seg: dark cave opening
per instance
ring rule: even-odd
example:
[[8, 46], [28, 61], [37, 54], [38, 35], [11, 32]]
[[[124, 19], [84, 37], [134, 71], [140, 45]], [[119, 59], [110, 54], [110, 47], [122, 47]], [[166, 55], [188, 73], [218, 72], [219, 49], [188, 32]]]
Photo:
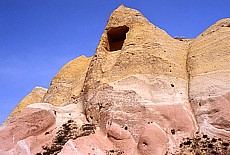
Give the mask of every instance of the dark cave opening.
[[123, 45], [126, 38], [126, 34], [129, 30], [130, 29], [126, 26], [120, 26], [118, 27], [112, 28], [108, 31], [107, 36], [108, 34], [108, 44], [109, 42], [108, 50], [110, 51], [114, 51], [121, 50]]

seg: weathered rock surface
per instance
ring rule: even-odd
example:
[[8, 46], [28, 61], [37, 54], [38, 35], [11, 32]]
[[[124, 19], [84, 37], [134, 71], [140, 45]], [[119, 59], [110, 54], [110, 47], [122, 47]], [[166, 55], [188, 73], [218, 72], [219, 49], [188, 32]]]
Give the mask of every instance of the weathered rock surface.
[[[177, 144], [180, 139], [193, 134], [197, 129], [196, 122], [191, 109], [188, 98], [188, 89], [187, 56], [189, 48], [189, 43], [180, 41], [172, 38], [165, 32], [147, 21], [138, 11], [121, 6], [112, 13], [89, 68], [85, 82], [84, 89], [84, 102], [86, 113], [88, 120], [98, 124], [103, 130], [107, 130], [108, 123], [115, 123], [121, 126], [126, 126], [137, 144], [140, 138], [145, 126], [150, 122], [157, 124], [163, 130], [172, 138], [172, 147]], [[172, 137], [171, 130], [175, 130], [175, 133]]]
[[189, 83], [189, 95], [197, 121], [200, 127], [201, 132], [214, 136], [220, 136], [227, 139], [230, 139], [230, 111], [229, 113], [230, 105], [230, 18], [219, 21], [213, 25], [204, 32], [199, 36], [191, 43], [191, 47], [189, 51], [188, 60], [190, 78]]
[[58, 154], [61, 155], [72, 154], [77, 155], [82, 154], [82, 155], [86, 154], [105, 155], [106, 155], [106, 151], [114, 147], [111, 141], [100, 131], [99, 130], [96, 134], [92, 134], [86, 137], [81, 137], [75, 140], [69, 140], [65, 145], [61, 152]]
[[53, 105], [57, 106], [67, 104], [73, 100], [79, 97], [80, 94], [82, 90], [86, 74], [91, 58], [88, 58], [84, 56], [81, 56], [69, 62], [64, 66], [62, 68], [56, 75], [53, 79], [47, 93], [45, 95], [43, 99], [43, 102], [52, 104]]
[[3, 143], [0, 147], [0, 154], [7, 154], [11, 155], [18, 154], [22, 155], [27, 154], [34, 154], [45, 151], [41, 148], [52, 143], [52, 139], [54, 139], [58, 131], [62, 126], [64, 124], [70, 120], [74, 119], [78, 128], [87, 122], [83, 113], [82, 109], [76, 104], [70, 104], [66, 106], [56, 107], [50, 104], [46, 103], [37, 103], [30, 105], [21, 112], [17, 117], [12, 120], [6, 125], [0, 128], [0, 141]]
[[5, 123], [9, 122], [12, 118], [16, 116], [25, 108], [29, 105], [35, 103], [40, 103], [42, 100], [47, 91], [47, 89], [40, 87], [36, 86], [38, 87], [36, 87], [24, 98], [20, 101], [20, 102], [14, 109], [11, 113], [9, 117], [6, 119], [4, 123]]
[[[0, 139], [5, 143], [0, 148], [0, 154], [28, 154], [45, 153], [62, 155], [69, 154], [83, 155], [87, 154], [110, 155], [159, 155], [181, 153], [190, 154], [195, 153], [212, 152], [214, 148], [221, 148], [223, 152], [229, 152], [230, 126], [230, 19], [222, 19], [194, 39], [172, 38], [164, 31], [152, 24], [138, 11], [121, 6], [111, 14], [104, 32], [101, 38], [95, 54], [91, 59], [83, 56], [71, 61], [64, 66], [53, 79], [47, 93], [42, 95], [42, 103], [26, 102], [27, 108], [8, 124], [0, 128]], [[197, 134], [204, 134], [202, 139]]]
[[[49, 111], [40, 109], [30, 108], [25, 108], [17, 117], [11, 121], [10, 121], [8, 125], [0, 129], [0, 138], [1, 144], [6, 144], [4, 145], [0, 145], [0, 150], [8, 151], [13, 147], [16, 145], [17, 147], [26, 144], [25, 139], [29, 137], [33, 137], [38, 135], [42, 133], [48, 129], [50, 127], [55, 124], [55, 117], [53, 113]], [[32, 145], [32, 143], [29, 144]]]

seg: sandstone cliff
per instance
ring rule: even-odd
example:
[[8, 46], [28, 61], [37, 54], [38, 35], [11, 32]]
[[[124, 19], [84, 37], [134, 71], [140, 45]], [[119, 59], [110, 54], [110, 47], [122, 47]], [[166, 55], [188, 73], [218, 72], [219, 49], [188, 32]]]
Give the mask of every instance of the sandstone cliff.
[[[121, 6], [111, 14], [108, 23], [99, 43], [97, 50], [88, 70], [84, 88], [84, 102], [87, 120], [98, 123], [102, 130], [107, 131], [111, 126], [107, 124], [117, 124], [120, 126], [127, 126], [131, 135], [136, 143], [140, 143], [142, 139], [141, 135], [145, 127], [148, 131], [148, 123], [152, 123], [153, 132], [158, 129], [158, 135], [162, 135], [166, 139], [170, 138], [170, 141], [176, 141], [195, 132], [197, 128], [195, 120], [192, 114], [188, 99], [188, 86], [187, 59], [189, 44], [172, 38], [165, 32], [147, 21], [138, 11]], [[164, 143], [161, 145], [166, 146], [165, 140], [162, 140], [157, 143]], [[160, 154], [166, 150], [155, 151]], [[171, 130], [176, 131], [173, 136]], [[152, 143], [152, 142], [146, 139], [147, 143]]]
[[[226, 154], [230, 153], [229, 143], [230, 139], [230, 32], [230, 19], [220, 20], [194, 39], [184, 39], [172, 38], [164, 31], [152, 24], [139, 11], [121, 5], [110, 16], [93, 58], [80, 57], [67, 63], [57, 74], [52, 81], [48, 92], [44, 91], [39, 99], [34, 102], [27, 100], [23, 101], [23, 107], [16, 109], [15, 118], [9, 121], [9, 124], [0, 128], [0, 140], [8, 144], [0, 146], [0, 153], [5, 154], [54, 154], [64, 155], [69, 154], [89, 154], [112, 155], [118, 154], [133, 155], [194, 154]], [[34, 100], [37, 98], [30, 95]]]
[[190, 77], [189, 82], [189, 95], [195, 114], [197, 120], [200, 128], [205, 133], [213, 135], [218, 135], [229, 139], [230, 131], [230, 115], [229, 111], [230, 107], [230, 98], [229, 94], [230, 90], [230, 18], [219, 21], [213, 25], [195, 39], [191, 44], [188, 57], [188, 69]]

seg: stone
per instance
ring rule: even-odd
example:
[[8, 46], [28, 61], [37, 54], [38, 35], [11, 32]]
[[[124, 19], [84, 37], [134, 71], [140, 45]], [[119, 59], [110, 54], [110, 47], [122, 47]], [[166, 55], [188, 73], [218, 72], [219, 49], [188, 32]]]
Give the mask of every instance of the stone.
[[57, 133], [63, 125], [70, 120], [75, 119], [75, 126], [72, 128], [80, 128], [84, 124], [88, 124], [83, 113], [79, 108], [77, 104], [72, 104], [60, 107], [56, 107], [50, 104], [46, 103], [37, 103], [30, 105], [22, 111], [19, 115], [6, 125], [0, 128], [0, 139], [3, 143], [0, 147], [0, 154], [7, 154], [12, 155], [17, 154], [25, 154], [25, 148], [28, 148], [27, 151], [30, 151], [31, 154], [36, 154], [45, 150], [41, 147], [46, 146], [51, 144]]
[[167, 148], [168, 139], [165, 132], [156, 124], [154, 123], [153, 123], [146, 125], [146, 126], [142, 133], [141, 134], [138, 144], [138, 147], [139, 153], [140, 151], [142, 155], [155, 155], [166, 154]]
[[42, 99], [47, 91], [47, 89], [46, 89], [38, 86], [34, 88], [27, 96], [23, 98], [20, 102], [14, 109], [9, 116], [4, 122], [3, 124], [7, 123], [8, 122], [16, 116], [21, 113], [21, 111], [29, 105], [34, 103], [38, 103], [42, 101]]
[[117, 148], [117, 152], [120, 151], [120, 152], [128, 155], [137, 154], [137, 143], [135, 142], [133, 137], [129, 131], [127, 126], [124, 126], [122, 127], [117, 124], [113, 123], [108, 128], [107, 135], [108, 139], [112, 142], [115, 148]]
[[8, 125], [0, 129], [0, 142], [5, 145], [0, 145], [0, 150], [8, 151], [9, 150], [21, 140], [23, 140], [27, 138], [27, 137], [39, 135], [41, 133], [45, 131], [50, 127], [55, 124], [55, 117], [53, 113], [49, 111], [40, 109], [30, 108], [25, 108], [17, 117], [10, 121]]
[[196, 118], [202, 133], [211, 135], [212, 136], [219, 136], [226, 139], [230, 140], [230, 114], [228, 109], [230, 109], [230, 45], [230, 17], [219, 21], [213, 25], [196, 38], [191, 44], [188, 56], [188, 68], [190, 77], [189, 84], [189, 96], [194, 112]]
[[125, 126], [124, 128], [126, 129], [122, 129], [119, 125], [113, 123], [109, 128], [107, 132], [108, 136], [109, 137], [110, 137], [117, 140], [129, 139], [131, 138], [131, 134], [129, 133], [127, 129], [129, 128]]
[[109, 149], [113, 148], [113, 145], [102, 131], [97, 131], [96, 134], [92, 134], [88, 136], [84, 137], [81, 137], [73, 141], [74, 140], [69, 140], [65, 145], [61, 152], [57, 155], [76, 154], [74, 155], [87, 154], [104, 155], [108, 155], [106, 154], [106, 150], [111, 150]]
[[138, 11], [121, 6], [113, 12], [110, 17], [95, 54], [88, 70], [83, 91], [83, 101], [87, 119], [93, 123], [97, 123], [103, 130], [107, 131], [108, 126], [106, 124], [114, 123], [120, 126], [127, 125], [129, 131], [137, 144], [144, 127], [150, 122], [157, 123], [169, 136], [174, 129], [176, 134], [172, 136], [174, 141], [171, 145], [178, 145], [179, 141], [182, 137], [192, 135], [197, 129], [196, 121], [193, 115], [188, 96], [188, 87], [187, 58], [189, 47], [189, 42], [180, 41], [171, 37], [164, 31], [152, 24]]
[[78, 98], [82, 90], [87, 70], [88, 70], [89, 64], [92, 58], [88, 58], [84, 56], [81, 56], [77, 58], [73, 60], [72, 60], [62, 67], [60, 71], [56, 74], [51, 83], [47, 93], [44, 96], [42, 101], [46, 103], [49, 103], [56, 106], [68, 104], [71, 100], [73, 102], [74, 100]]
[[[212, 152], [211, 148], [221, 146], [221, 152], [229, 152], [230, 128], [230, 51], [230, 18], [220, 20], [194, 39], [178, 38], [172, 38], [163, 30], [152, 24], [139, 11], [121, 5], [110, 16], [95, 53], [91, 59], [82, 56], [71, 61], [62, 68], [53, 79], [47, 92], [43, 91], [42, 96], [35, 102], [25, 102], [24, 107], [14, 111], [24, 110], [18, 113], [9, 121], [0, 128], [0, 140], [4, 145], [0, 145], [0, 154], [28, 154], [45, 153], [54, 151], [60, 155], [70, 154], [131, 155], [159, 155], [170, 154]], [[207, 142], [207, 146], [200, 146], [203, 142]], [[191, 150], [193, 143], [197, 149]], [[36, 96], [31, 98], [35, 100]]]
[[84, 111], [82, 108], [82, 106], [77, 104], [70, 104], [63, 106], [54, 106], [50, 104], [46, 103], [36, 103], [28, 106], [28, 108], [37, 108], [46, 110], [51, 111], [52, 111], [55, 116], [56, 122], [56, 126], [60, 127], [63, 124], [69, 120], [76, 120], [79, 125], [80, 126], [85, 123], [87, 122], [85, 118]]

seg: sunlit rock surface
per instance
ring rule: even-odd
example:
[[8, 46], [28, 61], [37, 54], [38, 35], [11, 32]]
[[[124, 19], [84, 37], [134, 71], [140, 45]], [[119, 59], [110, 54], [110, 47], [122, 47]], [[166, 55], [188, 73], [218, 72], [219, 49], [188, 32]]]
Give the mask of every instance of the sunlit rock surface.
[[[35, 154], [84, 155], [88, 154], [105, 155], [151, 155], [178, 154], [182, 151], [188, 154], [197, 153], [205, 154], [204, 149], [198, 148], [188, 151], [192, 145], [200, 147], [200, 142], [206, 142], [209, 149], [221, 146], [218, 150], [229, 151], [230, 127], [230, 19], [220, 20], [194, 39], [172, 38], [164, 31], [152, 24], [139, 11], [121, 6], [111, 14], [93, 58], [80, 57], [67, 63], [54, 77], [48, 90], [39, 90], [39, 98], [28, 94], [29, 100], [23, 100], [23, 107], [19, 105], [13, 112], [14, 117], [10, 116], [0, 129], [0, 141], [4, 143], [0, 147], [0, 154], [12, 155], [17, 154]], [[201, 139], [197, 134], [204, 135]], [[200, 139], [199, 144], [196, 138]]]
[[38, 86], [34, 88], [28, 95], [23, 98], [20, 102], [14, 109], [8, 117], [4, 122], [4, 124], [8, 122], [15, 117], [25, 108], [29, 105], [34, 103], [38, 103], [42, 101], [44, 96], [47, 92], [47, 89], [46, 89]]

